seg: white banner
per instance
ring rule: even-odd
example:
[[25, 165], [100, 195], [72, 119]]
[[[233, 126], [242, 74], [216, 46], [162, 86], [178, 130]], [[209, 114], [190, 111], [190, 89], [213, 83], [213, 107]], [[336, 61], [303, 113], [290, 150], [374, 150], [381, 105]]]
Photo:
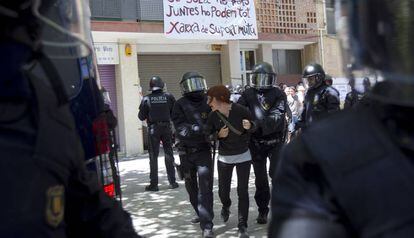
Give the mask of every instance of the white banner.
[[96, 55], [98, 65], [105, 65], [103, 64], [115, 65], [119, 64], [119, 55], [118, 44], [116, 43], [94, 43], [94, 47]]
[[258, 37], [254, 0], [164, 0], [164, 33], [168, 38], [181, 39], [257, 39]]

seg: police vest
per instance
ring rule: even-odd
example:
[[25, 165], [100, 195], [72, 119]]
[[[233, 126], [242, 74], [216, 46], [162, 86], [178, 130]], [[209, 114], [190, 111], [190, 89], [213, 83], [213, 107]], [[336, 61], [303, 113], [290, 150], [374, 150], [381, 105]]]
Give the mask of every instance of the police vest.
[[321, 167], [339, 204], [343, 209], [355, 230], [364, 238], [377, 237], [414, 237], [414, 167], [411, 161], [391, 140], [377, 118], [369, 111], [359, 110], [337, 115], [328, 121], [316, 124], [303, 134], [304, 141], [311, 154]]
[[[258, 139], [267, 141], [276, 140], [282, 141], [286, 130], [285, 125], [287, 125], [285, 118], [285, 113], [287, 112], [288, 108], [286, 96], [280, 89], [276, 88], [271, 88], [260, 93], [254, 88], [249, 88], [243, 93], [242, 97], [244, 97], [248, 107], [254, 119], [257, 123], [258, 128], [254, 134], [253, 132], [252, 139]], [[282, 102], [283, 104], [283, 108], [278, 108]]]
[[[207, 122], [208, 116], [211, 110], [207, 103], [207, 97], [200, 101], [193, 101], [184, 96], [176, 102], [177, 106], [181, 108], [181, 110], [184, 114], [185, 120], [185, 124], [190, 125], [195, 125], [199, 127], [199, 130], [203, 131], [205, 126]], [[188, 133], [193, 135], [188, 137], [184, 140], [180, 141], [180, 146], [193, 147], [200, 147], [198, 146], [209, 148], [209, 144], [207, 143], [205, 135], [202, 133]]]
[[349, 97], [351, 104], [350, 106], [352, 106], [356, 105], [359, 101], [363, 100], [363, 99], [365, 95], [364, 93], [359, 93], [355, 90], [352, 91], [346, 95], [348, 96], [349, 94]]
[[[76, 131], [72, 116], [67, 105], [60, 106], [53, 91], [42, 79], [32, 77], [31, 81], [36, 97], [36, 106], [24, 113], [23, 118], [28, 118], [36, 110], [36, 126], [15, 122], [9, 133], [2, 138], [3, 156], [1, 164], [6, 166], [1, 166], [3, 170], [0, 176], [3, 186], [4, 195], [1, 200], [3, 205], [0, 217], [2, 217], [1, 234], [7, 237], [11, 236], [16, 237], [67, 237], [68, 220], [67, 211], [69, 202], [67, 197], [70, 178], [83, 161], [83, 152]], [[24, 151], [19, 152], [17, 143], [26, 135], [19, 130], [31, 131], [36, 135], [35, 144], [25, 143]], [[4, 130], [8, 125], [2, 125]], [[8, 139], [8, 143], [3, 143]]]
[[305, 109], [304, 107], [306, 117], [305, 120], [307, 126], [309, 126], [312, 122], [317, 121], [323, 118], [328, 115], [329, 111], [328, 110], [330, 106], [327, 100], [327, 96], [334, 96], [338, 98], [338, 104], [337, 106], [339, 111], [339, 99], [337, 94], [332, 87], [325, 85], [321, 86], [321, 87], [314, 89], [308, 91], [305, 97]]
[[149, 112], [148, 119], [149, 123], [164, 122], [169, 122], [170, 118], [171, 110], [173, 106], [170, 97], [172, 97], [171, 95], [166, 93], [160, 92], [155, 92], [148, 95], [144, 98], [144, 100], [146, 104], [149, 108]]

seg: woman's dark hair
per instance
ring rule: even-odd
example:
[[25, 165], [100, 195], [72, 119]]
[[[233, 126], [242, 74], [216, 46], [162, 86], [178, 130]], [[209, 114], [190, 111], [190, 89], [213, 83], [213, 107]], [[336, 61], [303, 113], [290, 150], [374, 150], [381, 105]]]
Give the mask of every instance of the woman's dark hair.
[[223, 85], [218, 85], [210, 88], [207, 92], [207, 96], [211, 97], [212, 98], [216, 98], [216, 100], [227, 103], [231, 103], [230, 100], [230, 91]]

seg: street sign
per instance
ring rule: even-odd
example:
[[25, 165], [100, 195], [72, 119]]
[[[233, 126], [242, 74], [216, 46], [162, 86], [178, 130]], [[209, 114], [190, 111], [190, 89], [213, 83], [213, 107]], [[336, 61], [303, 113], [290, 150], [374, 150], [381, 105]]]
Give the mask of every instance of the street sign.
[[99, 65], [105, 65], [103, 64], [110, 65], [115, 65], [119, 64], [119, 55], [118, 44], [116, 43], [94, 43], [94, 47], [96, 55], [97, 63]]

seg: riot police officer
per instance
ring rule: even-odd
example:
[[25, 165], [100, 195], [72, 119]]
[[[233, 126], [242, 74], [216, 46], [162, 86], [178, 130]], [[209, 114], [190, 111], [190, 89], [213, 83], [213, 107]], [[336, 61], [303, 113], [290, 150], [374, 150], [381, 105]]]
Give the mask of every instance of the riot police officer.
[[359, 104], [351, 110], [345, 110], [327, 119], [314, 124], [295, 141], [286, 147], [282, 154], [282, 159], [276, 174], [272, 202], [273, 219], [270, 228], [270, 237], [307, 237], [395, 237], [414, 237], [414, 186], [412, 182], [414, 175], [414, 129], [412, 121], [414, 114], [414, 45], [412, 44], [414, 28], [414, 5], [413, 1], [359, 0], [342, 0], [337, 2], [337, 23], [340, 27], [338, 33], [343, 40], [343, 53], [346, 64], [352, 64], [357, 68], [365, 68], [381, 72], [383, 81], [377, 83], [366, 96], [371, 101], [370, 105]]
[[308, 89], [305, 96], [304, 105], [304, 109], [301, 115], [299, 122], [297, 123], [297, 127], [304, 128], [310, 125], [314, 121], [316, 121], [330, 114], [339, 110], [340, 101], [338, 91], [325, 83], [325, 73], [321, 65], [315, 63], [311, 63], [305, 67], [303, 74], [303, 80], [305, 85]]
[[212, 221], [214, 216], [213, 211], [213, 194], [212, 190], [213, 184], [213, 168], [211, 148], [205, 137], [204, 132], [206, 128], [207, 119], [208, 115], [211, 110], [207, 103], [207, 97], [204, 92], [207, 89], [206, 82], [203, 76], [196, 72], [188, 72], [183, 75], [180, 85], [182, 91], [183, 97], [177, 100], [174, 106], [172, 117], [176, 131], [176, 138], [178, 141], [178, 146], [181, 164], [184, 175], [186, 189], [189, 195], [190, 202], [194, 209], [199, 219], [193, 219], [193, 222], [200, 222], [203, 237], [213, 237], [213, 225]]
[[175, 100], [174, 96], [163, 91], [165, 84], [159, 76], [153, 76], [150, 80], [149, 84], [151, 93], [143, 98], [140, 105], [138, 117], [142, 121], [146, 121], [148, 126], [150, 169], [150, 184], [144, 188], [147, 191], [158, 191], [158, 158], [160, 143], [162, 140], [165, 157], [165, 164], [169, 183], [171, 189], [178, 188], [179, 185], [176, 182], [174, 164], [174, 159], [172, 145], [173, 144], [172, 139], [171, 115]]
[[238, 84], [237, 84], [234, 91], [236, 92], [234, 93], [241, 94], [244, 92], [244, 87], [242, 85]]
[[370, 87], [370, 83], [369, 78], [365, 77], [363, 80], [363, 84], [361, 85], [355, 85], [355, 79], [352, 75], [349, 80], [349, 85], [351, 89], [351, 91], [346, 95], [344, 107], [345, 109], [350, 108], [351, 108], [357, 104], [358, 102], [362, 101], [367, 91], [368, 91]]
[[250, 79], [250, 87], [245, 90], [238, 102], [248, 108], [252, 113], [254, 121], [257, 126], [257, 130], [252, 135], [249, 147], [252, 155], [252, 160], [255, 176], [255, 181], [256, 189], [255, 198], [259, 212], [257, 219], [257, 223], [262, 224], [266, 224], [269, 210], [270, 192], [266, 165], [268, 157], [270, 161], [270, 167], [269, 174], [272, 175], [274, 166], [278, 160], [278, 154], [280, 149], [283, 144], [286, 131], [286, 121], [285, 116], [287, 109], [286, 95], [279, 88], [275, 86], [276, 80], [276, 74], [270, 64], [264, 62], [255, 65]]
[[235, 91], [234, 90], [234, 89], [232, 85], [226, 84], [225, 87], [231, 92]]
[[331, 87], [335, 92], [337, 95], [339, 99], [340, 95], [340, 94], [338, 90], [334, 87], [333, 86], [333, 77], [330, 75], [326, 74], [325, 79], [325, 84], [329, 85], [327, 86], [331, 86]]
[[[138, 237], [134, 230], [130, 217], [115, 201], [106, 196], [98, 184], [96, 177], [85, 169], [83, 152], [68, 103], [70, 97], [80, 90], [79, 83], [81, 76], [76, 77], [71, 74], [79, 71], [78, 58], [90, 55], [92, 50], [91, 42], [87, 39], [91, 34], [88, 24], [90, 17], [87, 1], [76, 0], [60, 1], [53, 0], [49, 1], [16, 0], [0, 2], [0, 67], [2, 74], [0, 81], [0, 147], [1, 154], [0, 167], [3, 168], [0, 174], [1, 186], [7, 194], [0, 199], [2, 205], [0, 231], [2, 237]], [[66, 73], [74, 77], [65, 78], [63, 72], [58, 70], [56, 56], [60, 58]]]

